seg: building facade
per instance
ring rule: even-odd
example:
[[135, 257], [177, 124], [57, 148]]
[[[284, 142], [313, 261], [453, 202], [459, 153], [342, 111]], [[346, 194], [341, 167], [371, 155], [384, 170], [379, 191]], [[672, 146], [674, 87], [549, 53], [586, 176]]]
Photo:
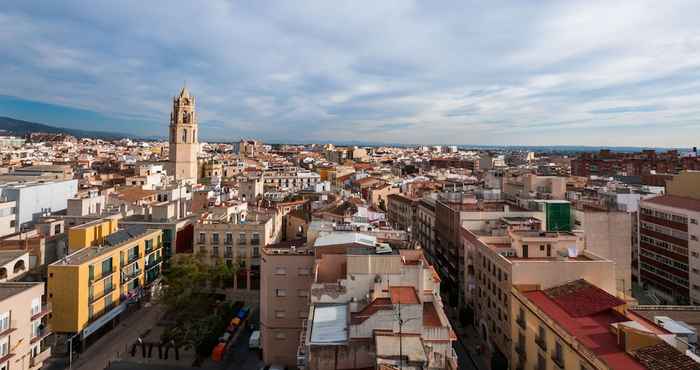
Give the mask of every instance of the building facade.
[[170, 139], [169, 144], [169, 158], [172, 170], [172, 175], [179, 180], [188, 180], [196, 182], [198, 177], [198, 165], [197, 161], [199, 149], [198, 134], [198, 121], [195, 108], [195, 97], [191, 96], [187, 88], [184, 86], [179, 95], [173, 99], [173, 109], [171, 114], [169, 132]]

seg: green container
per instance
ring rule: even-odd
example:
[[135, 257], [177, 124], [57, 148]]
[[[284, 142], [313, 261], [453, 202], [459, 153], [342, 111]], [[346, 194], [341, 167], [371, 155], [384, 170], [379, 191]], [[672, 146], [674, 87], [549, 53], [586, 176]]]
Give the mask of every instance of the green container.
[[548, 232], [570, 232], [572, 229], [570, 202], [546, 202], [545, 206], [546, 222], [546, 227]]

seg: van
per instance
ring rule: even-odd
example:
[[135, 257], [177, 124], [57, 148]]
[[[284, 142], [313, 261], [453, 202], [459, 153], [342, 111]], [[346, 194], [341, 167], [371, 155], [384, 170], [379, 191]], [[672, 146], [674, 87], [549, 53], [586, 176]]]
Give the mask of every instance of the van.
[[249, 349], [259, 349], [261, 348], [260, 343], [260, 330], [256, 330], [251, 333], [249, 340]]

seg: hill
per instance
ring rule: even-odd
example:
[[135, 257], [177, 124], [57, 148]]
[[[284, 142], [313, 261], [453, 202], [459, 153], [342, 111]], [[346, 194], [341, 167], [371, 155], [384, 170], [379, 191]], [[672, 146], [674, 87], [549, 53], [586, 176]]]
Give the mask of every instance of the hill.
[[56, 133], [62, 133], [74, 136], [78, 138], [97, 138], [107, 140], [117, 140], [123, 138], [132, 138], [135, 136], [114, 132], [96, 131], [73, 129], [52, 126], [44, 124], [15, 119], [10, 117], [6, 117], [0, 116], [0, 132], [4, 132], [6, 134], [17, 136], [24, 136], [33, 132]]

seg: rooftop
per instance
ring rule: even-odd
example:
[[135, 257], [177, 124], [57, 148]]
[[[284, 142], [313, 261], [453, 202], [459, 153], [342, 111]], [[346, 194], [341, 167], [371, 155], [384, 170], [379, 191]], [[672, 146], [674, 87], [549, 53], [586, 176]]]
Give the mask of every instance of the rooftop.
[[700, 369], [700, 365], [689, 357], [684, 355], [679, 355], [679, 351], [665, 342], [662, 342], [654, 345], [641, 348], [634, 352], [633, 354], [636, 359], [648, 369], [655, 370], [695, 370]]
[[0, 265], [4, 265], [13, 261], [28, 253], [27, 251], [21, 250], [2, 250], [4, 251], [0, 251]]
[[0, 301], [4, 300], [11, 297], [24, 291], [32, 288], [40, 284], [40, 282], [5, 282], [0, 284]]
[[390, 287], [390, 295], [392, 304], [419, 304], [420, 302], [417, 295], [414, 287], [395, 287]]
[[317, 305], [313, 307], [313, 314], [310, 327], [310, 342], [313, 344], [343, 344], [347, 342], [348, 338], [348, 306], [344, 304], [339, 305], [335, 304], [330, 304], [326, 305]]
[[157, 229], [146, 229], [139, 225], [133, 225], [106, 236], [104, 245], [83, 248], [51, 264], [55, 266], [68, 265], [79, 265], [102, 255], [104, 255], [124, 245], [133, 240], [144, 237], [150, 234], [156, 234], [161, 231]]
[[670, 195], [664, 195], [656, 197], [642, 200], [643, 203], [649, 203], [681, 209], [685, 209], [700, 212], [700, 200], [692, 198]]

